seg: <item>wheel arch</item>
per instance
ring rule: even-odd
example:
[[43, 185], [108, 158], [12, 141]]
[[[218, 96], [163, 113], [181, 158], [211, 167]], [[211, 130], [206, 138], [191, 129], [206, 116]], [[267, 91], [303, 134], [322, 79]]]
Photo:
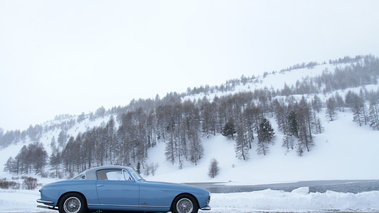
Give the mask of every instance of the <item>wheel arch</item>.
[[200, 208], [199, 202], [197, 198], [193, 194], [185, 192], [185, 193], [178, 194], [172, 201], [170, 208], [170, 210], [172, 210], [175, 204], [175, 200], [176, 201], [178, 197], [183, 196], [188, 196], [192, 197], [195, 201], [198, 208]]
[[78, 194], [84, 198], [85, 205], [88, 209], [87, 199], [86, 197], [83, 193], [76, 191], [70, 191], [63, 193], [59, 198], [56, 205], [59, 206], [59, 204], [64, 196], [68, 194]]

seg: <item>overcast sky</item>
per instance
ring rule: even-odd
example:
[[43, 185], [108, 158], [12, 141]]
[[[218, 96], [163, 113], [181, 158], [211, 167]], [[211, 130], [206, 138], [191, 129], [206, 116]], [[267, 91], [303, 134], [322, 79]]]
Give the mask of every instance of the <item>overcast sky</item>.
[[126, 106], [132, 99], [153, 98], [158, 94], [163, 97], [169, 92], [185, 92], [187, 88], [204, 85], [219, 85], [230, 79], [261, 74], [266, 71], [279, 70], [298, 63], [314, 61], [321, 62], [341, 57], [371, 54], [379, 57], [379, 1], [355, 0], [279, 1], [244, 1], [238, 0], [192, 1], [142, 1], [138, 0], [130, 1], [67, 0], [63, 1], [39, 0], [0, 0], [0, 89], [1, 93], [0, 114], [0, 127], [5, 130], [26, 129], [30, 125], [40, 124], [60, 114], [78, 114], [92, 112], [103, 105], [107, 110], [113, 106]]

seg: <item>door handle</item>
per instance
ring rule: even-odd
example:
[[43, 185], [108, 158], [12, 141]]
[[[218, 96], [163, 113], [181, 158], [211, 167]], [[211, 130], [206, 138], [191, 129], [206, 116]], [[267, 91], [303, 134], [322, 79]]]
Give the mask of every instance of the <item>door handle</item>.
[[103, 185], [102, 184], [98, 184], [97, 187], [102, 187]]

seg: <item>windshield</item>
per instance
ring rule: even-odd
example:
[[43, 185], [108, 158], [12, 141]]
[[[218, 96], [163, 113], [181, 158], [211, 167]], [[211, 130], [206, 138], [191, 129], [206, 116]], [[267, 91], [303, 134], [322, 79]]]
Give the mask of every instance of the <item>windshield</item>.
[[140, 174], [133, 169], [130, 169], [129, 171], [130, 173], [136, 181], [144, 180], [140, 175]]

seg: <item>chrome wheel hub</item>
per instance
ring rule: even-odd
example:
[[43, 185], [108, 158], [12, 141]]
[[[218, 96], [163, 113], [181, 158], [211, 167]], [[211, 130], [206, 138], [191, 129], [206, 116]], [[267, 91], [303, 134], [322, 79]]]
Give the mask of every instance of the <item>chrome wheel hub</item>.
[[64, 207], [64, 211], [68, 213], [75, 213], [79, 212], [79, 211], [81, 208], [81, 204], [80, 200], [76, 197], [70, 197], [66, 199], [63, 206]]
[[176, 205], [176, 210], [177, 208], [178, 213], [191, 213], [193, 209], [193, 204], [191, 200], [187, 198], [183, 198], [179, 200]]

